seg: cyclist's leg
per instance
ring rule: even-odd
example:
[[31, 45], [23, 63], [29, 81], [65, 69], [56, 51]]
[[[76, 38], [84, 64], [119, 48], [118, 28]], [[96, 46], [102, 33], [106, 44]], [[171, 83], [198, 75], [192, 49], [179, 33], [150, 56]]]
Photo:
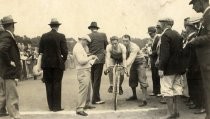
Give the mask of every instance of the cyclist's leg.
[[130, 88], [131, 87], [133, 94], [132, 96], [127, 99], [127, 101], [137, 100], [136, 89], [136, 88], [138, 85], [138, 81], [137, 72], [136, 68], [135, 63], [133, 63], [130, 69], [129, 84]]
[[[113, 68], [111, 68], [109, 72], [109, 81], [110, 85], [108, 89], [108, 92], [111, 93], [113, 92]], [[113, 66], [114, 66], [115, 62], [114, 60], [110, 58], [110, 64], [108, 65]], [[108, 67], [107, 66], [107, 68], [108, 68]]]
[[124, 74], [121, 74], [120, 76], [119, 89], [119, 94], [122, 95], [123, 93], [122, 84], [124, 80]]
[[[142, 91], [143, 95], [142, 99], [144, 104], [146, 102], [147, 94], [147, 88], [148, 86], [146, 72], [146, 65], [144, 61], [143, 63], [139, 63], [137, 69], [138, 74], [138, 78]], [[143, 106], [146, 104], [141, 105]]]

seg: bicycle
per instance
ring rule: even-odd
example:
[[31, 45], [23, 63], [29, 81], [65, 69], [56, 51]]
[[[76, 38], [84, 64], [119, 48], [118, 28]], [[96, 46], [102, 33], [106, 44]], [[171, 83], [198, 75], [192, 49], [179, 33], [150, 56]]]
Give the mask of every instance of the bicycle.
[[[119, 88], [120, 78], [120, 74], [121, 76], [123, 70], [123, 74], [124, 73], [128, 76], [129, 76], [127, 71], [124, 66], [120, 65], [121, 64], [117, 63], [113, 66], [109, 66], [112, 68], [113, 68], [113, 84], [114, 82], [113, 87], [113, 96], [114, 100], [113, 98], [114, 104], [114, 109], [116, 112], [117, 108], [117, 99], [119, 92]], [[104, 74], [106, 75], [111, 72], [108, 70], [107, 70], [103, 72], [105, 73]]]

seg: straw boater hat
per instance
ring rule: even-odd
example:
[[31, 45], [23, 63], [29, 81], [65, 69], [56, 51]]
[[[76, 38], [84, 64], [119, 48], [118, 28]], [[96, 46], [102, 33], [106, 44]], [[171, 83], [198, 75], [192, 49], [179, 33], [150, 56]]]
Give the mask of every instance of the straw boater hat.
[[199, 26], [200, 20], [201, 22], [201, 17], [190, 17], [186, 23], [186, 26], [192, 26], [196, 28], [200, 27]]
[[14, 21], [11, 15], [7, 16], [3, 17], [4, 18], [0, 21], [2, 21], [2, 25], [10, 24], [14, 24], [18, 22], [14, 22]]
[[99, 29], [98, 25], [97, 27], [97, 22], [91, 22], [90, 26], [87, 28], [90, 29], [94, 28]]
[[61, 23], [58, 23], [60, 22], [56, 19], [58, 18], [52, 18], [50, 24], [47, 25], [61, 25]]

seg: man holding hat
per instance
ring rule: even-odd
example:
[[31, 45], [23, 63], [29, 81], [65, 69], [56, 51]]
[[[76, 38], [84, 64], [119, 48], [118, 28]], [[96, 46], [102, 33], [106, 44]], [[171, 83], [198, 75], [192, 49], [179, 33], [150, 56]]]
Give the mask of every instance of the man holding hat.
[[170, 115], [166, 118], [169, 119], [173, 119], [179, 117], [179, 115], [177, 107], [177, 96], [182, 95], [182, 91], [183, 91], [181, 83], [181, 75], [184, 71], [181, 60], [182, 60], [181, 54], [182, 48], [182, 37], [175, 31], [171, 29], [174, 23], [172, 19], [166, 18], [167, 19], [162, 19], [158, 21], [160, 22], [162, 31], [160, 48], [159, 63], [159, 70], [158, 72], [160, 77], [161, 89], [161, 93], [166, 99], [167, 104], [168, 106], [168, 110]]
[[95, 55], [89, 55], [89, 49], [87, 45], [92, 40], [88, 37], [90, 36], [84, 36], [86, 37], [81, 37], [77, 39], [79, 40], [74, 47], [73, 52], [74, 59], [77, 71], [77, 79], [79, 83], [79, 93], [77, 106], [76, 113], [79, 115], [83, 116], [87, 116], [88, 115], [85, 111], [84, 113], [84, 109], [92, 109], [96, 107], [90, 106], [90, 102], [91, 84], [91, 67], [96, 59], [97, 59], [97, 56]]
[[158, 55], [157, 54], [157, 45], [160, 38], [156, 33], [156, 28], [152, 26], [148, 28], [148, 33], [152, 39], [153, 43], [152, 44], [152, 53], [150, 54], [151, 62], [152, 79], [153, 83], [153, 94], [152, 92], [151, 96], [156, 96], [160, 95], [160, 78], [158, 74], [158, 69], [155, 65], [155, 63], [157, 59]]
[[0, 62], [1, 67], [0, 72], [0, 77], [2, 77], [4, 81], [4, 85], [6, 94], [5, 93], [6, 103], [6, 107], [9, 114], [12, 119], [18, 119], [20, 118], [19, 109], [19, 98], [18, 93], [16, 88], [17, 84], [17, 82], [20, 78], [21, 72], [21, 68], [20, 55], [18, 47], [16, 43], [16, 39], [14, 33], [15, 28], [14, 25], [15, 23], [12, 17], [13, 16], [5, 16], [7, 17], [3, 17], [2, 22], [3, 28], [4, 26], [5, 31], [1, 33], [0, 38], [0, 58], [1, 64]]
[[102, 104], [105, 102], [101, 100], [100, 95], [100, 90], [101, 78], [103, 70], [103, 66], [105, 62], [105, 53], [106, 47], [108, 43], [107, 38], [105, 33], [99, 33], [98, 31], [99, 27], [98, 27], [96, 22], [92, 22], [90, 26], [87, 28], [91, 30], [91, 32], [92, 33], [88, 34], [91, 40], [91, 41], [88, 45], [90, 52], [93, 55], [95, 55], [99, 58], [95, 62], [91, 68], [91, 77], [93, 92], [92, 100], [92, 104]]
[[193, 4], [193, 9], [198, 13], [203, 13], [203, 16], [200, 27], [197, 37], [191, 40], [190, 43], [194, 45], [196, 48], [196, 52], [199, 64], [200, 64], [201, 73], [203, 81], [204, 90], [206, 103], [206, 113], [207, 111], [206, 119], [210, 119], [210, 92], [209, 94], [210, 86], [210, 48], [210, 11], [209, 0], [190, 0], [192, 1], [188, 4]]
[[196, 114], [200, 114], [205, 112], [204, 105], [204, 93], [202, 79], [201, 75], [200, 66], [198, 62], [196, 54], [195, 47], [189, 44], [189, 40], [190, 41], [197, 36], [198, 31], [200, 23], [200, 18], [192, 17], [190, 18], [189, 18], [188, 22], [186, 22], [185, 26], [187, 34], [188, 34], [186, 39], [185, 40], [183, 48], [184, 48], [184, 53], [186, 61], [186, 65], [187, 73], [186, 73], [188, 85], [190, 98], [193, 102], [193, 104], [188, 106], [191, 109], [201, 109], [197, 112], [194, 113]]
[[45, 82], [47, 95], [47, 100], [49, 108], [50, 111], [54, 111], [54, 112], [63, 110], [61, 107], [61, 94], [62, 86], [61, 88], [62, 82], [63, 73], [65, 69], [65, 62], [67, 58], [68, 52], [68, 50], [65, 35], [60, 33], [58, 33], [58, 29], [60, 25], [61, 25], [56, 18], [54, 18], [50, 21], [52, 22], [49, 24], [52, 30], [49, 32], [42, 35], [39, 45], [39, 56], [37, 65], [39, 71], [42, 67], [43, 73], [43, 77]]

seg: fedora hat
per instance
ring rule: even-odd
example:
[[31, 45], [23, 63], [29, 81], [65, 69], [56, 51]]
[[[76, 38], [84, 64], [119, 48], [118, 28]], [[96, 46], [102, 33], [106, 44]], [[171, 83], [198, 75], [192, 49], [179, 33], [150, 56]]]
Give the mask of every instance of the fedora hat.
[[94, 28], [99, 29], [98, 25], [97, 27], [97, 22], [91, 22], [90, 27], [89, 25], [88, 29]]
[[61, 23], [58, 23], [60, 22], [56, 19], [58, 18], [52, 18], [50, 24], [47, 25], [61, 25]]
[[189, 5], [193, 4], [196, 0], [191, 0], [189, 4]]
[[0, 21], [2, 21], [2, 25], [9, 24], [14, 24], [18, 22], [14, 22], [14, 21], [11, 15], [7, 16], [3, 17], [4, 18]]

